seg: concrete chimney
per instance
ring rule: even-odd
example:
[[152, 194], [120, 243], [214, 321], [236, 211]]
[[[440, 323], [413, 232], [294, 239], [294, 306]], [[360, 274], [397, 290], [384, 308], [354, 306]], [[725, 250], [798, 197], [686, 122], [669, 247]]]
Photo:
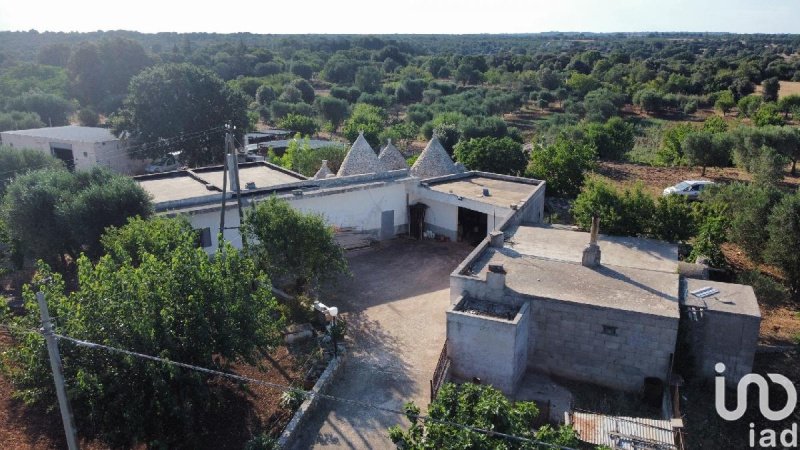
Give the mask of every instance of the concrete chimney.
[[600, 265], [601, 261], [601, 252], [597, 242], [599, 230], [599, 217], [593, 215], [590, 233], [590, 243], [584, 248], [582, 258], [582, 265], [586, 267], [595, 267]]
[[489, 264], [486, 280], [488, 287], [490, 291], [498, 291], [502, 292], [504, 290], [506, 283], [506, 272], [502, 264]]
[[489, 237], [490, 235], [490, 246], [494, 248], [502, 248], [504, 245], [504, 232], [495, 230], [495, 231], [490, 232]]

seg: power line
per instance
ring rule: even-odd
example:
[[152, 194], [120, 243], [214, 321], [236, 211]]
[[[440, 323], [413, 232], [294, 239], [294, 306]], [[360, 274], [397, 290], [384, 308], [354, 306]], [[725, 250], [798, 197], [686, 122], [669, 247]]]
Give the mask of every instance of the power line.
[[[210, 135], [213, 131], [218, 131], [224, 128], [223, 126], [212, 127], [207, 129], [180, 135], [169, 138], [129, 146], [125, 146], [115, 151], [103, 152], [102, 157], [111, 157], [126, 154], [130, 155], [142, 153], [156, 148], [169, 146], [181, 141], [196, 139]], [[18, 169], [0, 172], [0, 176], [7, 174], [15, 174], [22, 171]], [[27, 167], [22, 170], [34, 170], [46, 167], [48, 164], [42, 164], [38, 166]], [[3, 178], [3, 181], [11, 180], [13, 177]]]
[[196, 371], [215, 376], [233, 379], [245, 383], [251, 383], [274, 388], [286, 392], [294, 392], [301, 393], [305, 397], [317, 397], [364, 408], [368, 408], [403, 416], [409, 415], [417, 419], [427, 422], [450, 426], [494, 437], [498, 437], [515, 441], [534, 444], [560, 450], [576, 450], [576, 449], [533, 439], [462, 424], [441, 419], [437, 419], [421, 414], [407, 414], [407, 412], [385, 407], [362, 401], [337, 397], [332, 395], [295, 388], [291, 386], [256, 379], [190, 364], [183, 363], [114, 347], [106, 345], [78, 339], [58, 334], [53, 335], [58, 339], [68, 341], [80, 346], [93, 349], [98, 349], [113, 353], [117, 353]]

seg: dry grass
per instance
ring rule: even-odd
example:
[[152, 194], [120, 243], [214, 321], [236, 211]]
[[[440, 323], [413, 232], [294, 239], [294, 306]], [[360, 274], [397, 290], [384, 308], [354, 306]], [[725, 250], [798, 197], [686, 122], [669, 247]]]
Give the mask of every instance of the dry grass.
[[[752, 179], [751, 175], [745, 171], [737, 168], [707, 168], [705, 177], [700, 177], [701, 169], [692, 167], [660, 167], [609, 161], [600, 161], [595, 174], [620, 187], [629, 187], [638, 182], [643, 183], [646, 191], [656, 196], [660, 196], [664, 188], [671, 186], [683, 180], [698, 179], [706, 179], [722, 183], [738, 181], [748, 182]], [[782, 186], [787, 189], [797, 189], [800, 185], [800, 177], [793, 177], [789, 175], [787, 170]]]
[[[780, 88], [778, 95], [779, 99], [791, 95], [800, 95], [800, 82], [794, 81], [779, 81]], [[757, 85], [755, 92], [757, 94], [761, 94], [763, 91], [762, 85]]]

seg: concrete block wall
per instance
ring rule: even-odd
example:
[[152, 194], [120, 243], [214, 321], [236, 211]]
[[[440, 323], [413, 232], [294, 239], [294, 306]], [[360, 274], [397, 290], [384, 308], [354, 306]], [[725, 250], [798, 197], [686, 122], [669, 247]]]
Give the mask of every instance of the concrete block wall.
[[645, 377], [666, 378], [669, 368], [670, 356], [674, 351], [677, 336], [678, 318], [673, 318], [548, 299], [531, 299], [531, 330], [529, 336], [529, 351], [528, 364], [530, 368], [568, 378], [628, 391], [636, 391], [642, 387]]
[[715, 365], [720, 362], [726, 365], [724, 375], [729, 385], [735, 385], [745, 375], [752, 372], [753, 361], [758, 343], [760, 324], [760, 317], [751, 315], [735, 314], [717, 311], [704, 311], [699, 321], [691, 321], [685, 318], [691, 346], [691, 353], [694, 359], [696, 374], [712, 379], [716, 376]]
[[480, 378], [484, 384], [490, 384], [509, 395], [514, 393], [519, 382], [524, 375], [527, 366], [530, 323], [529, 307], [525, 304], [512, 321], [457, 311], [452, 307], [447, 312], [447, 335], [448, 355], [451, 360], [451, 370], [453, 375], [465, 379]]

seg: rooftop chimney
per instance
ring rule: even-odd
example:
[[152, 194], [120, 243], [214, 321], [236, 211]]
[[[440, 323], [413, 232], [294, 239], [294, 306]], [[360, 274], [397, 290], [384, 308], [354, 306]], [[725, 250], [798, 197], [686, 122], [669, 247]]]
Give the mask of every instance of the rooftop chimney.
[[582, 258], [582, 265], [588, 267], [595, 267], [600, 265], [601, 261], [601, 252], [597, 243], [597, 239], [599, 231], [599, 216], [592, 216], [592, 223], [590, 233], [590, 243], [584, 248]]
[[490, 291], [500, 291], [504, 290], [506, 282], [506, 272], [502, 264], [490, 264], [488, 268], [486, 279], [487, 284]]
[[504, 245], [504, 232], [495, 230], [495, 231], [490, 232], [489, 237], [490, 235], [490, 246], [496, 248], [502, 248]]

